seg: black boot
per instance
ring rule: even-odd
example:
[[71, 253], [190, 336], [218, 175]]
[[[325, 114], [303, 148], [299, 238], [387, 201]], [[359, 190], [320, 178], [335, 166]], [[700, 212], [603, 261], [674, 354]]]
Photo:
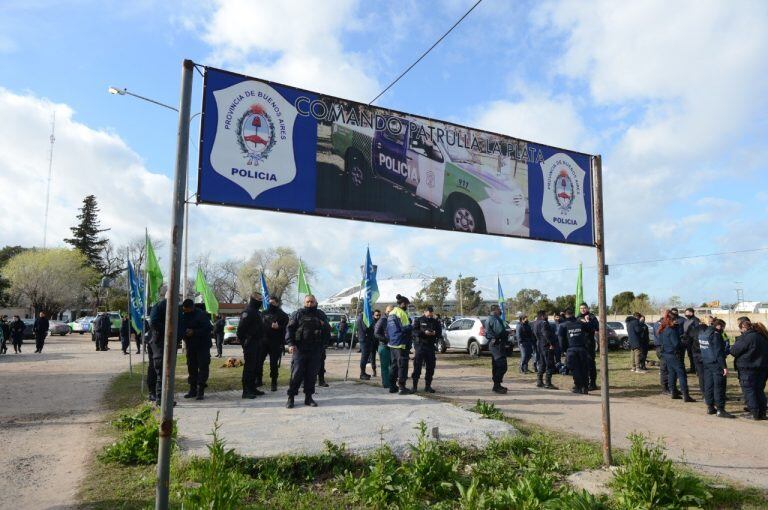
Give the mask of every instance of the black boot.
[[398, 391], [397, 387], [395, 386], [390, 386], [389, 389], [389, 393], [397, 393]]
[[417, 392], [418, 386], [418, 379], [413, 379], [412, 386], [412, 392], [415, 393]]
[[590, 384], [588, 388], [589, 391], [597, 391], [598, 389], [597, 385], [594, 382]]
[[317, 407], [318, 405], [313, 399], [311, 395], [305, 395], [304, 405], [312, 407]]
[[368, 374], [362, 371], [359, 377], [360, 380], [370, 380], [371, 378], [372, 377]]
[[276, 379], [272, 379], [271, 384], [271, 391], [277, 391], [277, 381]]
[[254, 387], [250, 392], [256, 396], [262, 396], [265, 394], [264, 392], [259, 390], [258, 388]]
[[537, 380], [536, 387], [541, 388], [545, 386], [543, 380], [543, 374], [541, 373], [537, 373]]
[[716, 410], [717, 417], [724, 418], [735, 418], [734, 414], [729, 413], [723, 408]]
[[188, 399], [192, 398], [196, 398], [198, 394], [198, 390], [197, 387], [198, 386], [190, 385], [190, 390], [182, 397]]
[[685, 392], [683, 398], [684, 402], [691, 403], [696, 402], [696, 400], [690, 397], [689, 393], [687, 392]]
[[708, 406], [707, 413], [709, 415], [713, 415], [717, 413], [718, 412], [716, 408], [713, 406]]
[[552, 374], [547, 373], [546, 377], [546, 381], [544, 387], [548, 389], [552, 389], [556, 390], [560, 388], [553, 385], [552, 382]]
[[288, 399], [285, 407], [289, 409], [295, 408], [294, 407], [294, 396], [288, 396]]
[[506, 390], [502, 387], [500, 383], [494, 383], [494, 385], [492, 389], [493, 392], [499, 394], [505, 394], [506, 392]]
[[256, 398], [256, 395], [254, 394], [249, 390], [243, 390], [242, 394], [242, 398], [245, 399], [252, 399]]
[[425, 383], [425, 392], [428, 393], [435, 393], [435, 391], [431, 386], [431, 381]]
[[320, 377], [319, 379], [318, 386], [325, 387], [329, 387], [329, 384], [325, 381], [324, 377]]
[[399, 386], [399, 390], [398, 394], [401, 395], [408, 395], [414, 393], [410, 390], [403, 384], [404, 385]]
[[197, 397], [196, 395], [196, 400], [204, 400], [204, 392], [205, 386], [203, 385], [198, 388]]
[[671, 398], [674, 399], [682, 399], [682, 397], [681, 393], [676, 390], [671, 393]]

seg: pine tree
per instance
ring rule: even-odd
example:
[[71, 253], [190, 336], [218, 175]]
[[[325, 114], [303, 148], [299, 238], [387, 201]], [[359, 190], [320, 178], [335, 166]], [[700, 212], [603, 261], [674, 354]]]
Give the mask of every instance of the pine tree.
[[105, 270], [105, 266], [102, 257], [102, 252], [108, 241], [106, 238], [100, 238], [98, 235], [110, 229], [100, 229], [100, 224], [97, 217], [99, 210], [95, 195], [87, 195], [83, 201], [83, 205], [77, 218], [80, 221], [78, 225], [70, 228], [73, 234], [73, 238], [65, 239], [64, 242], [69, 244], [84, 254], [88, 261], [88, 265], [92, 267], [103, 274]]

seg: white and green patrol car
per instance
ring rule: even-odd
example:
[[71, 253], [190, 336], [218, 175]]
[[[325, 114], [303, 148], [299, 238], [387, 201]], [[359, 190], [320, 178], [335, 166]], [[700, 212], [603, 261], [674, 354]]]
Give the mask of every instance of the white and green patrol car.
[[[498, 175], [493, 175], [478, 162], [472, 161], [468, 152], [466, 160], [461, 160], [457, 150], [452, 156], [443, 143], [427, 137], [412, 136], [420, 129], [403, 129], [396, 135], [386, 130], [376, 131], [346, 124], [334, 123], [331, 128], [333, 151], [344, 159], [344, 168], [351, 185], [351, 192], [361, 191], [374, 180], [383, 180], [413, 196], [417, 206], [440, 210], [447, 227], [459, 231], [508, 235], [517, 234], [524, 223], [526, 210], [525, 196], [514, 178], [503, 179]], [[414, 125], [414, 120], [401, 120], [406, 125]]]

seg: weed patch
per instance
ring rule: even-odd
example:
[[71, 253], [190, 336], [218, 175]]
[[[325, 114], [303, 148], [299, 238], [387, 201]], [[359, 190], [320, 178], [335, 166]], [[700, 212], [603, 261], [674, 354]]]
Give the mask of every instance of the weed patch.
[[480, 414], [489, 419], [504, 420], [505, 418], [503, 412], [496, 407], [495, 404], [484, 401], [478, 399], [475, 405], [470, 410], [476, 413]]
[[[101, 455], [101, 459], [107, 462], [114, 462], [125, 465], [144, 465], [156, 463], [159, 441], [159, 423], [155, 415], [155, 410], [149, 405], [144, 405], [137, 411], [131, 414], [125, 413], [112, 422], [113, 426], [122, 432], [120, 437], [113, 443], [105, 448]], [[176, 438], [176, 427], [174, 422], [173, 437]]]

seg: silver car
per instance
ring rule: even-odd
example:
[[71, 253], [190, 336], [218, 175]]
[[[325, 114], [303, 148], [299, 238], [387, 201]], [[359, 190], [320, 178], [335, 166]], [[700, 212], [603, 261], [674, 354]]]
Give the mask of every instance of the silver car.
[[618, 338], [619, 344], [622, 349], [629, 349], [628, 332], [625, 323], [617, 321], [610, 321], [606, 323], [608, 327], [614, 330]]
[[63, 336], [69, 334], [70, 330], [69, 326], [65, 323], [60, 321], [54, 320], [49, 320], [49, 332], [51, 336], [55, 335], [59, 335]]
[[482, 351], [487, 350], [489, 341], [485, 336], [485, 328], [484, 321], [487, 317], [464, 317], [458, 319], [451, 323], [449, 327], [444, 330], [443, 341], [439, 347], [441, 352], [445, 352], [449, 349], [456, 350], [463, 350], [473, 357], [478, 357]]

